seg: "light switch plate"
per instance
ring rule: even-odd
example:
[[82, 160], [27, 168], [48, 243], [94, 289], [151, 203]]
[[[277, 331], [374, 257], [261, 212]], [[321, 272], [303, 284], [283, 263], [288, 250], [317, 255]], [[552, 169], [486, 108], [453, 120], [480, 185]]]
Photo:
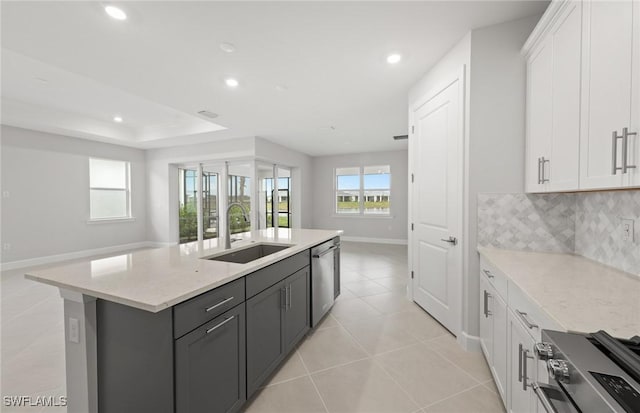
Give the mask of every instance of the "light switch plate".
[[632, 219], [621, 218], [621, 233], [623, 242], [634, 243], [634, 220]]

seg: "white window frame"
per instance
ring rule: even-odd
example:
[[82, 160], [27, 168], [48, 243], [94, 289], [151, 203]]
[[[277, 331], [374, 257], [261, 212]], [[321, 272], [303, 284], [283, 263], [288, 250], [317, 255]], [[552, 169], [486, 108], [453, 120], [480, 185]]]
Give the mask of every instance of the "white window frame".
[[[89, 157], [89, 182], [91, 182], [91, 160], [100, 160], [118, 162], [124, 163], [125, 169], [125, 176], [126, 188], [93, 187], [89, 183], [89, 218], [88, 223], [102, 223], [113, 222], [132, 221], [135, 219], [132, 214], [131, 199], [131, 162], [119, 159], [115, 159], [94, 157]], [[91, 203], [90, 199], [92, 190], [125, 192], [126, 206], [126, 215], [119, 217], [113, 217], [97, 218], [93, 217], [91, 209]]]
[[[392, 176], [391, 165], [379, 164], [370, 164], [372, 165], [349, 166], [343, 166], [334, 168], [333, 180], [334, 190], [333, 205], [334, 217], [355, 217], [378, 218], [388, 218], [392, 216], [392, 206], [391, 202], [392, 184]], [[365, 202], [364, 196], [365, 192], [364, 184], [365, 168], [375, 167], [377, 166], [384, 167], [388, 167], [389, 171], [389, 188], [387, 189], [378, 188], [370, 189], [368, 190], [385, 190], [389, 190], [389, 211], [386, 213], [367, 213], [364, 206]], [[339, 190], [338, 185], [338, 169], [359, 169], [359, 183], [358, 196], [359, 212], [339, 212], [337, 199]]]

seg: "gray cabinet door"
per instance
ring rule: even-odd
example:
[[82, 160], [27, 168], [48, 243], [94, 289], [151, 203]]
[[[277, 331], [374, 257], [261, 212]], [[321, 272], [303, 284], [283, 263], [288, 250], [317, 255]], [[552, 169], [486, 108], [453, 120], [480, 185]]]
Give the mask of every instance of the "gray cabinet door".
[[251, 396], [278, 365], [284, 357], [285, 349], [283, 338], [284, 307], [286, 303], [284, 280], [270, 287], [246, 301], [247, 343], [247, 397]]
[[310, 329], [310, 267], [305, 267], [284, 280], [286, 296], [286, 302], [284, 314], [285, 326], [284, 325], [285, 343], [285, 351], [287, 354]]
[[223, 412], [237, 412], [246, 400], [245, 351], [245, 305], [239, 305], [175, 341], [176, 397], [176, 413]]

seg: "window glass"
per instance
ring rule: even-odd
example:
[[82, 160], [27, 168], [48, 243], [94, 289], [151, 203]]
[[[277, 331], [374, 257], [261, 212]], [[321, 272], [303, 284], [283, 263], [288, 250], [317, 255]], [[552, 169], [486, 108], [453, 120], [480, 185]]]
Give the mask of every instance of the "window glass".
[[90, 204], [90, 219], [94, 220], [107, 219], [129, 218], [131, 216], [130, 207], [130, 192], [129, 183], [130, 163], [125, 161], [110, 160], [89, 158]]
[[345, 168], [336, 168], [335, 174], [336, 182], [336, 192], [335, 196], [336, 208], [336, 213], [341, 214], [371, 214], [388, 215], [390, 211], [391, 183], [391, 173], [389, 165], [379, 165], [377, 166], [351, 167]]

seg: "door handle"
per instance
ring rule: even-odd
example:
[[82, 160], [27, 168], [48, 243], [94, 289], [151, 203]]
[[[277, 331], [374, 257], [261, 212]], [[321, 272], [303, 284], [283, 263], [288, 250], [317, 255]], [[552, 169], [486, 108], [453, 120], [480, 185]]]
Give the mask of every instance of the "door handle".
[[456, 244], [457, 246], [457, 238], [454, 237], [450, 235], [448, 239], [442, 239], [440, 240], [451, 244], [455, 246]]
[[529, 329], [538, 328], [540, 326], [532, 322], [527, 318], [528, 314], [526, 312], [522, 312], [518, 310], [514, 310], [519, 317]]
[[627, 169], [632, 169], [636, 168], [636, 165], [627, 165], [628, 159], [628, 140], [629, 136], [634, 136], [638, 134], [636, 132], [630, 133], [628, 132], [628, 128], [623, 128], [622, 137], [622, 172], [623, 174], [627, 173]]
[[[535, 382], [532, 386], [534, 392], [540, 401], [546, 413], [557, 413], [557, 411], [553, 405], [550, 399], [545, 392], [542, 387], [542, 386]], [[547, 387], [549, 386], [544, 386]]]
[[482, 270], [489, 279], [491, 279], [495, 277], [496, 276], [492, 274], [491, 271], [484, 269]]

